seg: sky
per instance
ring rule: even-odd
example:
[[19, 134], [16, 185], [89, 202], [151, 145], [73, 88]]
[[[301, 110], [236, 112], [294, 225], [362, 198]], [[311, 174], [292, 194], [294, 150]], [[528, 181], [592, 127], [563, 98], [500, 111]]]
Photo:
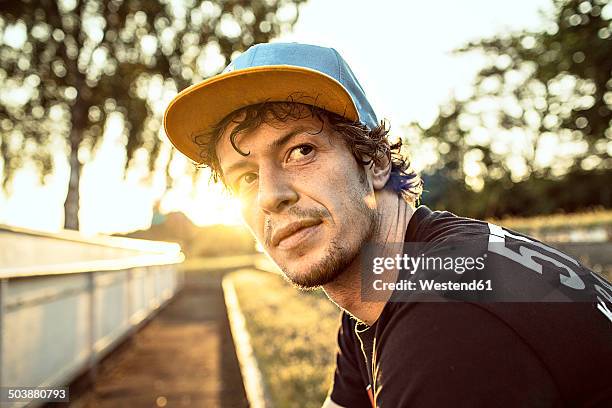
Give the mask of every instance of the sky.
[[306, 42], [335, 48], [349, 64], [358, 78], [379, 118], [386, 118], [398, 125], [412, 121], [418, 121], [424, 124], [431, 122], [437, 114], [437, 109], [453, 92], [464, 92], [482, 63], [482, 58], [474, 54], [463, 56], [453, 55], [452, 51], [470, 41], [515, 30], [541, 28], [543, 23], [538, 11], [550, 8], [550, 0], [519, 0], [511, 1], [469, 0], [461, 1], [443, 0], [439, 1], [391, 0], [373, 2], [365, 0], [310, 0], [301, 10], [298, 21], [292, 33], [284, 36], [283, 41]]
[[[310, 43], [335, 48], [349, 64], [362, 85], [379, 119], [388, 119], [392, 130], [414, 121], [426, 126], [436, 117], [438, 107], [452, 96], [466, 92], [483, 61], [482, 57], [474, 54], [456, 55], [452, 51], [472, 40], [521, 29], [541, 29], [544, 23], [538, 11], [551, 9], [551, 0], [516, 0], [512, 1], [466, 0], [460, 2], [452, 0], [427, 1], [403, 0], [310, 0], [300, 7], [299, 17], [292, 32], [284, 33], [277, 41]], [[87, 158], [82, 177], [80, 219], [82, 231], [86, 234], [123, 232], [149, 227], [152, 215], [152, 203], [161, 197], [161, 212], [183, 211], [198, 225], [219, 223], [240, 224], [238, 203], [230, 202], [219, 186], [210, 186], [204, 173], [193, 190], [190, 179], [179, 177], [183, 169], [190, 164], [179, 156], [171, 164], [172, 173], [177, 176], [174, 188], [164, 193], [164, 177], [158, 173], [149, 184], [138, 170], [130, 172], [124, 181], [119, 163], [124, 155], [120, 136], [120, 122], [111, 120], [106, 129], [104, 142], [96, 157]], [[63, 222], [63, 205], [66, 193], [69, 168], [64, 158], [58, 158], [54, 175], [42, 187], [31, 168], [18, 173], [11, 197], [0, 194], [0, 223], [50, 231], [61, 229]]]

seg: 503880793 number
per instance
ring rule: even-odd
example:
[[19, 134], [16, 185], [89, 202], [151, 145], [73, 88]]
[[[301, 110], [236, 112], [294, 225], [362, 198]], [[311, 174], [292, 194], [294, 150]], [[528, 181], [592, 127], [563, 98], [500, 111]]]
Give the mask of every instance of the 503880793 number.
[[5, 402], [21, 402], [28, 401], [51, 402], [69, 402], [69, 393], [67, 387], [52, 388], [40, 387], [2, 387], [0, 390], [0, 401]]

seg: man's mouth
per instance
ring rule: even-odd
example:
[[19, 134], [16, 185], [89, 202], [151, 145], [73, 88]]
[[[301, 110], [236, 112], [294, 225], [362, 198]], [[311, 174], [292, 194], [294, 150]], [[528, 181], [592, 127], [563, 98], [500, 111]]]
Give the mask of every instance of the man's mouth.
[[282, 249], [289, 249], [295, 247], [317, 229], [322, 222], [320, 219], [309, 219], [295, 222], [289, 224], [276, 230], [272, 236], [272, 246]]

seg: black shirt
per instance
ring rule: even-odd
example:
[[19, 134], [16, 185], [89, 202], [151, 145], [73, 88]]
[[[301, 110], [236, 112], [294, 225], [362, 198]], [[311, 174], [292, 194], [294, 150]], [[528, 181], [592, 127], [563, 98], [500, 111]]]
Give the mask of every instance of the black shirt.
[[[425, 243], [425, 252], [444, 242], [469, 242], [484, 249], [489, 257], [485, 270], [477, 272], [479, 278], [491, 278], [500, 289], [502, 301], [463, 300], [459, 301], [388, 301], [377, 321], [371, 327], [356, 321], [345, 312], [342, 316], [338, 337], [337, 365], [330, 397], [336, 403], [346, 408], [435, 407], [612, 407], [612, 288], [609, 283], [571, 258], [524, 235], [481, 221], [458, 217], [448, 212], [433, 212], [423, 206], [415, 211], [408, 225], [405, 241]], [[507, 301], [514, 295], [530, 301]], [[571, 301], [558, 301], [559, 293]], [[556, 288], [551, 296], [551, 285]]]

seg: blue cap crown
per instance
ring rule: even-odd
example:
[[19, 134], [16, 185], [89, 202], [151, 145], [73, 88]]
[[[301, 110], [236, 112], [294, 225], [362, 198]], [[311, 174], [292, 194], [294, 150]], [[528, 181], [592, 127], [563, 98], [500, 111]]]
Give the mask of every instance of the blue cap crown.
[[287, 65], [308, 68], [322, 73], [336, 80], [349, 93], [359, 115], [359, 120], [371, 130], [379, 125], [376, 116], [359, 82], [348, 65], [335, 49], [311, 45], [295, 43], [267, 43], [253, 46], [234, 60], [224, 69], [223, 73], [230, 72], [235, 70], [261, 66]]

